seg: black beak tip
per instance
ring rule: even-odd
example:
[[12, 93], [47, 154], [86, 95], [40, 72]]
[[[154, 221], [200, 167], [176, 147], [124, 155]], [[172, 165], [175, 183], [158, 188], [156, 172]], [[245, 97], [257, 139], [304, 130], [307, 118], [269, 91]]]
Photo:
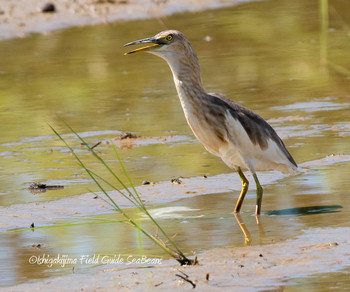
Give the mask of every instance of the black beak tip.
[[131, 42], [131, 43], [124, 44], [123, 47], [125, 47], [129, 46], [135, 42]]

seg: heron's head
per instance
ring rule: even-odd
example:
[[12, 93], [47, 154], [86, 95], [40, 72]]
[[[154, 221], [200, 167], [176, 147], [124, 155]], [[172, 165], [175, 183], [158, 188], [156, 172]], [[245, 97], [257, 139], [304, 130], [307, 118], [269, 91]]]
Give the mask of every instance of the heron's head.
[[168, 60], [175, 57], [175, 58], [187, 53], [192, 50], [190, 43], [183, 33], [175, 30], [167, 30], [159, 33], [153, 37], [143, 39], [125, 44], [124, 47], [137, 44], [147, 44], [147, 45], [133, 50], [125, 53], [125, 55], [139, 52], [143, 51], [151, 53], [159, 56], [164, 58]]
[[166, 30], [168, 31], [163, 31], [152, 37], [136, 41], [123, 45], [128, 46], [138, 44], [148, 44], [146, 45], [128, 52], [124, 55], [145, 51], [156, 55], [167, 61], [172, 71], [175, 79], [185, 81], [186, 80], [192, 84], [191, 86], [200, 85], [201, 87], [201, 79], [200, 68], [197, 57], [189, 41], [182, 32], [174, 30]]

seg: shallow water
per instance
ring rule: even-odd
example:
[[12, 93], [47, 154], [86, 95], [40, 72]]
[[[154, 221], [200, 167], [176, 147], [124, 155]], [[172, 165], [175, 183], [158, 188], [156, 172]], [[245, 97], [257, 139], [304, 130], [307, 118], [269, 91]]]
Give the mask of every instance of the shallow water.
[[[92, 144], [117, 136], [123, 131], [131, 131], [143, 137], [177, 135], [184, 138], [170, 142], [146, 145], [121, 150], [121, 155], [134, 182], [138, 186], [143, 180], [160, 181], [180, 176], [188, 177], [217, 174], [230, 171], [219, 159], [208, 154], [194, 138], [184, 118], [174, 87], [170, 71], [164, 61], [153, 56], [144, 54], [124, 56], [123, 43], [153, 35], [164, 28], [157, 19], [126, 23], [67, 29], [47, 35], [34, 35], [28, 38], [8, 40], [0, 43], [0, 133], [0, 206], [23, 203], [52, 200], [97, 189], [79, 167], [69, 152], [51, 132], [48, 122], [68, 138], [85, 161], [95, 163], [91, 156], [70, 136], [61, 119], [66, 121]], [[176, 15], [162, 20], [166, 28], [175, 28], [184, 32], [192, 42], [201, 63], [204, 83], [208, 91], [225, 93], [231, 98], [252, 109], [268, 120], [284, 140], [297, 163], [313, 161], [331, 154], [350, 154], [350, 95], [349, 91], [350, 65], [349, 11], [344, 1], [334, 1], [331, 6], [328, 27], [322, 30], [324, 20], [319, 11], [319, 2], [295, 1], [268, 1], [248, 3], [225, 9]], [[329, 165], [313, 165], [305, 173], [286, 178], [273, 185], [265, 185], [262, 222], [265, 232], [260, 231], [253, 216], [255, 191], [250, 191], [243, 207], [242, 218], [252, 234], [252, 244], [268, 243], [289, 238], [308, 228], [349, 226], [350, 214], [348, 206], [350, 169], [348, 162]], [[73, 257], [84, 253], [117, 254], [141, 253], [144, 247], [150, 255], [161, 256], [160, 251], [145, 241], [139, 247], [135, 231], [121, 223], [104, 223], [93, 225], [64, 226], [56, 228], [1, 234], [0, 241], [1, 268], [7, 271], [0, 284], [7, 285], [68, 272], [68, 268], [49, 269], [42, 266], [28, 264], [28, 257], [34, 253], [67, 253]], [[206, 250], [215, 247], [244, 245], [244, 238], [231, 211], [238, 194], [226, 193], [201, 196], [169, 203], [158, 208], [182, 207], [168, 217], [159, 219], [171, 234], [178, 234], [176, 239], [186, 252]], [[34, 194], [25, 189], [34, 181], [63, 185], [64, 189]], [[101, 144], [98, 149], [108, 161], [115, 159], [110, 147]], [[97, 218], [83, 218], [72, 223], [96, 222]], [[110, 220], [117, 215], [97, 215], [105, 220]], [[42, 248], [36, 249], [31, 245], [42, 243]], [[33, 222], [29, 216], [28, 226]]]
[[300, 287], [302, 287], [304, 291], [331, 291], [329, 290], [338, 291], [349, 291], [350, 287], [349, 275], [348, 271], [342, 271], [338, 272], [330, 273], [314, 275], [310, 277], [306, 278], [299, 278], [288, 281], [286, 286], [285, 286], [283, 291], [288, 292], [300, 291]]

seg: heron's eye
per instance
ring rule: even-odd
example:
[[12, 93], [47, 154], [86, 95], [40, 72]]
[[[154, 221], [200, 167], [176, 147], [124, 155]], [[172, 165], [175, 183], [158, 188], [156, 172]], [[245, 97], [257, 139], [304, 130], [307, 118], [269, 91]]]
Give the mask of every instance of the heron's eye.
[[167, 41], [171, 41], [173, 38], [173, 36], [172, 35], [168, 35], [166, 38]]

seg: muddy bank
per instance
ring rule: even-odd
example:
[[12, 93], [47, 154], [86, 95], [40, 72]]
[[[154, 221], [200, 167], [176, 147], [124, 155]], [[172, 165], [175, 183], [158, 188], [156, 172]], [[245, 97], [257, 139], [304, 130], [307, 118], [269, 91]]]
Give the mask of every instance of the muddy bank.
[[[16, 204], [6, 207], [0, 207], [0, 231], [4, 231], [19, 228], [29, 228], [34, 221], [36, 227], [51, 225], [56, 221], [59, 220], [83, 216], [87, 216], [113, 212], [112, 207], [100, 198], [95, 198], [95, 194], [90, 193], [81, 195], [63, 198], [55, 201], [28, 203], [24, 204]], [[237, 173], [230, 173], [228, 174], [222, 174], [206, 178], [201, 177], [187, 178], [181, 179], [181, 184], [173, 183], [170, 181], [158, 182], [151, 184], [141, 185], [136, 188], [144, 202], [146, 206], [163, 203], [204, 194], [219, 193], [232, 191], [236, 192], [235, 198], [241, 189], [241, 182]], [[302, 163], [298, 166], [301, 172], [308, 171], [308, 167], [316, 167], [350, 161], [350, 155], [331, 155], [321, 159]], [[278, 171], [260, 172], [259, 175], [260, 180], [264, 185], [275, 183], [286, 176]], [[122, 208], [128, 208], [133, 207], [130, 202], [125, 199], [116, 191], [112, 191], [108, 193], [118, 204]], [[256, 186], [252, 183], [249, 190], [254, 190]], [[234, 195], [231, 203], [234, 204], [235, 200]], [[247, 175], [248, 180], [252, 179], [248, 173]], [[254, 206], [251, 211], [254, 212]], [[100, 195], [104, 198], [103, 194]]]
[[[212, 291], [233, 289], [241, 291], [255, 291], [265, 289], [282, 291], [286, 284], [286, 280], [296, 277], [303, 277], [317, 273], [331, 272], [350, 266], [350, 260], [349, 254], [350, 244], [348, 236], [350, 228], [327, 228], [323, 229], [307, 229], [304, 234], [296, 238], [275, 244], [260, 246], [252, 246], [237, 248], [223, 248], [211, 250], [199, 255], [200, 265], [181, 267], [173, 261], [164, 261], [159, 265], [146, 268], [123, 264], [102, 266], [95, 269], [86, 274], [73, 274], [34, 283], [23, 284], [2, 289], [2, 291], [61, 291], [65, 289], [68, 281], [70, 284], [70, 291], [111, 291], [111, 289], [118, 289], [118, 291], [153, 291], [158, 289], [162, 291], [166, 289], [173, 291], [193, 291], [193, 284], [201, 291]], [[190, 281], [182, 280], [178, 275], [182, 275]]]
[[[82, 0], [76, 1], [56, 0], [52, 1], [42, 0], [0, 0], [0, 40], [16, 37], [24, 37], [31, 33], [46, 33], [55, 30], [65, 28], [72, 26], [80, 26], [148, 18], [153, 17], [161, 17], [175, 13], [180, 12], [219, 8], [240, 3], [245, 1], [239, 0], [204, 0], [200, 1], [194, 0], [171, 0], [161, 1], [139, 0]], [[44, 5], [49, 2], [53, 3], [55, 8], [55, 12], [44, 13], [42, 12]]]
[[[124, 266], [105, 266], [99, 269], [91, 269], [84, 275], [79, 274], [79, 266], [76, 270], [76, 274], [12, 287], [3, 289], [7, 291], [64, 290], [68, 281], [72, 283], [70, 287], [72, 291], [91, 290], [109, 291], [116, 287], [122, 290], [148, 290], [163, 289], [180, 290], [193, 290], [191, 284], [179, 278], [176, 274], [184, 275], [201, 290], [247, 290], [270, 289], [283, 287], [285, 279], [289, 277], [298, 277], [340, 269], [349, 265], [348, 242], [344, 235], [350, 234], [348, 228], [338, 228], [334, 229], [308, 229], [306, 235], [273, 245], [226, 249], [215, 249], [199, 255], [200, 266], [181, 268], [172, 261], [164, 261], [160, 266], [144, 269], [133, 267], [128, 269]], [[53, 224], [58, 220], [112, 212], [110, 206], [90, 194], [49, 202], [15, 205], [0, 210], [1, 217], [0, 221], [5, 229], [29, 227], [33, 221], [37, 227]], [[138, 188], [148, 206], [161, 202], [168, 202], [179, 198], [194, 196], [211, 192], [225, 192], [235, 190], [227, 204], [233, 205], [241, 187], [239, 177], [234, 173], [205, 179], [201, 177], [185, 179], [179, 184], [171, 184], [170, 180], [152, 185], [141, 186]], [[29, 21], [36, 21], [38, 17], [44, 17], [42, 23], [50, 25], [38, 25], [39, 29], [45, 27], [46, 31], [59, 28], [59, 25], [74, 25], [75, 15], [68, 15], [65, 20], [67, 24], [59, 22], [58, 16], [62, 9], [58, 6], [55, 14], [43, 14], [36, 12], [16, 28], [23, 36], [31, 31], [24, 31], [30, 26]], [[96, 9], [114, 4], [107, 1], [101, 1], [89, 10], [81, 10], [86, 12], [76, 25], [82, 25], [84, 16], [87, 24], [106, 22], [111, 22], [110, 17], [93, 17], [90, 13]], [[306, 162], [301, 167], [321, 166], [350, 160], [348, 156], [331, 156], [324, 159]], [[274, 172], [261, 173], [262, 184], [276, 183], [283, 176]], [[299, 125], [296, 132], [299, 136], [319, 133], [321, 129]], [[16, 270], [5, 262], [4, 267], [16, 274], [26, 266], [21, 266]], [[330, 147], [320, 153], [340, 152], [340, 149]], [[245, 205], [247, 212], [254, 213], [254, 205]], [[47, 240], [48, 245], [38, 252], [50, 250], [52, 241]], [[126, 209], [129, 205], [118, 197], [117, 201]], [[14, 11], [0, 13], [2, 15], [10, 15], [15, 20]], [[33, 237], [29, 236], [29, 242], [36, 239], [39, 232], [35, 232]], [[198, 228], [189, 235], [193, 237], [202, 230]], [[8, 248], [5, 252], [15, 254], [17, 250]], [[11, 244], [23, 241], [19, 235]], [[33, 254], [38, 249], [32, 249], [29, 245], [29, 253]], [[79, 1], [66, 1], [67, 5], [75, 4]], [[21, 256], [22, 261], [28, 261], [29, 256]], [[98, 233], [90, 233], [90, 237], [98, 237]], [[329, 202], [333, 203], [337, 199], [330, 197]], [[324, 222], [329, 222], [329, 217], [324, 216]], [[279, 210], [290, 205], [280, 205]], [[251, 184], [252, 196], [255, 184]], [[125, 7], [126, 3], [119, 3], [121, 7]], [[318, 123], [317, 117], [311, 117]], [[288, 129], [283, 135], [289, 135]], [[315, 203], [319, 197], [314, 197]], [[73, 241], [73, 245], [80, 245]], [[314, 189], [315, 193], [320, 189]], [[270, 225], [270, 229], [276, 227]], [[311, 131], [306, 132], [305, 128]], [[79, 238], [83, 237], [78, 233]]]

